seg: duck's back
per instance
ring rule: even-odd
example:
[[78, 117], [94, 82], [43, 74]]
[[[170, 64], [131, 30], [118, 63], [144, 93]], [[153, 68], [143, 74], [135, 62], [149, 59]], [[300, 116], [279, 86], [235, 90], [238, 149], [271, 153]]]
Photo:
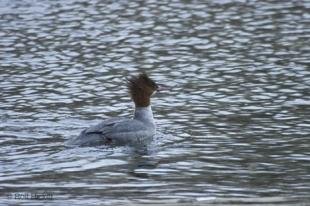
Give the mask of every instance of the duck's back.
[[153, 125], [142, 123], [144, 122], [134, 119], [116, 118], [112, 118], [103, 121], [96, 125], [88, 128], [82, 131], [78, 137], [70, 141], [70, 144], [81, 146], [88, 146], [111, 145], [120, 146], [125, 145], [144, 144], [150, 142], [155, 133], [155, 128]]

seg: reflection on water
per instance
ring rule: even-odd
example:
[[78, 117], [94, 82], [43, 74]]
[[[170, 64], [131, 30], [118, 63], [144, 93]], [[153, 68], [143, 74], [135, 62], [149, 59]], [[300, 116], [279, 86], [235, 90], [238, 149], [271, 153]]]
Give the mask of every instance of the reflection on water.
[[[210, 1], [128, 1], [108, 2], [96, 0], [39, 1], [27, 0], [15, 1], [1, 0], [0, 5], [0, 147], [0, 188], [2, 201], [9, 202], [7, 195], [20, 192], [53, 192], [55, 204], [90, 204], [103, 203], [110, 204], [136, 202], [145, 203], [214, 200], [222, 198], [290, 197], [297, 198], [309, 197], [310, 191], [310, 134], [310, 110], [309, 29], [310, 17], [307, 11], [310, 6], [309, 1], [244, 1], [240, 0]], [[84, 128], [110, 116], [131, 116], [132, 106], [124, 84], [125, 76], [145, 69], [158, 83], [165, 83], [172, 90], [157, 95], [152, 102], [160, 133], [147, 151], [136, 151], [132, 148], [67, 148], [64, 143], [68, 139], [75, 136]], [[274, 203], [280, 199], [269, 199]]]

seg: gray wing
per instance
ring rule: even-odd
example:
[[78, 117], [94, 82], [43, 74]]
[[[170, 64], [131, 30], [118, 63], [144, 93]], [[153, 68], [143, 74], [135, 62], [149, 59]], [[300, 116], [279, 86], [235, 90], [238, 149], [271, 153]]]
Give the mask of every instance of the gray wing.
[[[143, 123], [137, 120], [131, 119], [117, 118], [113, 118], [104, 121], [96, 125], [86, 129], [82, 131], [80, 135], [76, 139], [75, 144], [82, 146], [87, 146], [110, 145], [124, 145], [134, 143], [145, 139], [149, 139], [150, 136], [153, 136], [153, 132], [148, 129]], [[155, 134], [155, 129], [154, 132]]]
[[90, 134], [94, 133], [105, 134], [111, 131], [114, 126], [122, 122], [125, 122], [129, 119], [121, 118], [113, 118], [105, 120], [98, 124], [90, 127], [84, 130], [85, 132], [85, 134]]

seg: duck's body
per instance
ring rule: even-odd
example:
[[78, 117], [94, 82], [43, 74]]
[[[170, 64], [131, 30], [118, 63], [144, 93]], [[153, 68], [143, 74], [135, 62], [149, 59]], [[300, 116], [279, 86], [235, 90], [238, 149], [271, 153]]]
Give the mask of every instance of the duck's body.
[[110, 145], [116, 146], [129, 145], [144, 144], [150, 142], [155, 134], [155, 125], [151, 108], [150, 106], [148, 107], [137, 108], [133, 119], [121, 118], [112, 118], [105, 120], [100, 123], [96, 125], [83, 130], [80, 134], [72, 143], [81, 146], [87, 146]]
[[119, 118], [113, 118], [105, 120], [98, 124], [94, 126], [88, 128], [82, 131], [79, 136], [69, 142], [79, 146], [88, 146], [111, 145], [116, 146], [129, 145], [146, 144], [150, 142], [155, 134], [156, 129], [152, 111], [150, 103], [150, 98], [153, 93], [157, 90], [158, 86], [152, 80], [148, 78], [146, 74], [140, 74], [140, 75], [129, 80], [129, 90], [132, 98], [135, 104], [135, 110], [133, 119]]

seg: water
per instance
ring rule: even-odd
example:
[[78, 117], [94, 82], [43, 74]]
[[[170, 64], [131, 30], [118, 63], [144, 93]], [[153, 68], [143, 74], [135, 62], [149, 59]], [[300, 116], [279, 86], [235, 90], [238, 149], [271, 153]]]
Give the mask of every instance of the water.
[[[310, 28], [309, 1], [260, 1], [256, 0], [190, 1], [163, 0], [131, 1], [68, 0], [64, 1], [30, 0], [13, 1], [1, 0], [0, 5], [0, 174], [0, 202], [29, 205], [89, 204], [170, 203], [190, 202], [197, 203], [202, 201], [227, 203], [232, 201], [269, 202], [274, 203], [289, 202], [282, 198], [309, 199], [310, 189], [310, 68]], [[132, 104], [126, 92], [125, 77], [130, 74], [135, 74], [140, 70], [147, 71], [157, 82], [166, 84], [170, 90], [157, 95], [153, 100], [153, 108], [159, 131], [155, 141], [147, 151], [137, 151], [133, 148], [67, 148], [65, 141], [77, 135], [81, 130], [111, 116], [122, 116], [129, 117], [132, 113]], [[26, 194], [40, 194], [44, 192], [54, 195], [52, 200], [30, 200]]]

